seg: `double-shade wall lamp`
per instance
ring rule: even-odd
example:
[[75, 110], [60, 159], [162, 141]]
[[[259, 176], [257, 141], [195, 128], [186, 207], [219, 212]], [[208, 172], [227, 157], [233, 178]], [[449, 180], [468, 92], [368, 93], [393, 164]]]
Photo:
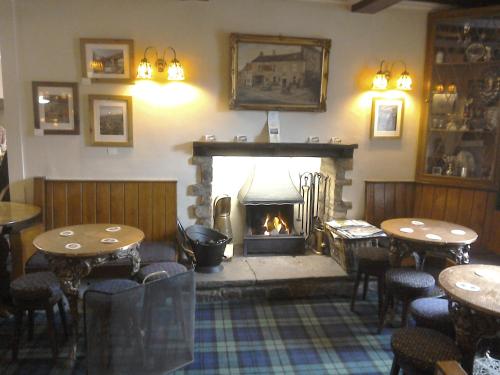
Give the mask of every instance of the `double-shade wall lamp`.
[[404, 66], [404, 69], [397, 81], [396, 89], [401, 90], [408, 91], [412, 89], [412, 80], [408, 71], [407, 72], [406, 64], [402, 61], [398, 61], [391, 64], [390, 69], [388, 67], [388, 62], [382, 60], [379, 69], [373, 79], [372, 89], [377, 90], [387, 90], [389, 82], [391, 78], [391, 74], [395, 64], [399, 62]]
[[[178, 59], [177, 61], [175, 49], [169, 46], [165, 51], [164, 49], [163, 55], [159, 57], [157, 49], [153, 47], [147, 47], [144, 52], [144, 56], [140, 63], [138, 67], [137, 74], [137, 79], [144, 80], [151, 80], [153, 75], [153, 69], [151, 63], [148, 61], [147, 56], [148, 51], [154, 51], [156, 58], [155, 65], [158, 73], [163, 73], [167, 67], [167, 79], [170, 81], [183, 81], [185, 78], [184, 74], [184, 70]], [[173, 52], [173, 59], [167, 64], [165, 59], [166, 50], [170, 50]]]

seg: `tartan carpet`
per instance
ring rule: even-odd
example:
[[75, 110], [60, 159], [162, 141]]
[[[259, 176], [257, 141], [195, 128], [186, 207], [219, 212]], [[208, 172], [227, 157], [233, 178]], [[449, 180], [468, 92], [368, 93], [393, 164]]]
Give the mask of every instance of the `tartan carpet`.
[[[225, 301], [196, 304], [195, 357], [193, 363], [174, 374], [243, 374], [389, 374], [392, 359], [389, 328], [379, 335], [375, 334], [377, 325], [376, 303], [359, 300], [356, 306], [357, 314], [349, 311], [349, 302], [345, 299], [303, 299], [299, 300], [260, 301]], [[84, 352], [79, 353], [78, 359], [70, 369], [62, 358], [54, 364], [51, 360], [44, 313], [38, 313], [36, 317], [35, 339], [29, 343], [24, 336], [21, 343], [18, 363], [10, 362], [10, 345], [13, 328], [13, 319], [0, 320], [0, 374], [56, 375], [63, 374], [85, 375], [86, 371]], [[60, 358], [67, 357], [69, 346], [61, 343]], [[82, 339], [79, 346], [81, 352], [84, 343]], [[57, 333], [62, 336], [60, 326]]]

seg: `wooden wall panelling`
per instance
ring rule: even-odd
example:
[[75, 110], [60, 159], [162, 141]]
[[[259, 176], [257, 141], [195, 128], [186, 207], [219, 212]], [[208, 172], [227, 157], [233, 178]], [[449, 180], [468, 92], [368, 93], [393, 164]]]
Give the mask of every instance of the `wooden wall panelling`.
[[138, 214], [139, 200], [139, 183], [126, 182], [124, 188], [125, 199], [124, 206], [125, 224], [128, 225], [137, 227], [139, 222]]
[[176, 240], [177, 228], [177, 204], [176, 206], [177, 198], [177, 191], [175, 183], [165, 183], [166, 191], [166, 210], [165, 214], [166, 220], [166, 238], [171, 241]]
[[399, 217], [405, 217], [412, 216], [413, 212], [415, 192], [414, 183], [406, 181], [394, 182], [366, 181], [365, 186], [365, 220], [377, 226], [383, 221], [390, 218]]
[[69, 182], [66, 184], [67, 198], [67, 218], [66, 225], [76, 225], [82, 223], [82, 184], [79, 182]]
[[82, 182], [82, 224], [96, 223], [96, 182]]
[[153, 215], [152, 236], [153, 240], [165, 240], [166, 223], [165, 219], [166, 209], [166, 192], [165, 185], [161, 183], [155, 182], [152, 185], [153, 199], [154, 203], [153, 208]]
[[444, 220], [450, 222], [456, 222], [458, 214], [460, 201], [460, 197], [461, 189], [457, 188], [448, 188], [447, 191], [446, 207], [445, 209]]
[[58, 181], [52, 182], [52, 206], [53, 228], [64, 227], [67, 223], [67, 186], [66, 182]]
[[445, 213], [446, 209], [447, 197], [447, 187], [435, 187], [433, 194], [433, 205], [432, 207], [431, 218], [437, 220], [444, 220]]
[[111, 182], [110, 185], [110, 222], [116, 224], [125, 224], [125, 215], [124, 211], [125, 203], [125, 199], [124, 182]]
[[96, 223], [110, 223], [110, 183], [108, 182], [98, 181], [96, 184]]
[[153, 206], [152, 191], [152, 182], [139, 182], [138, 197], [139, 204], [138, 219], [138, 226], [145, 234], [146, 238], [152, 238], [153, 217], [151, 214]]

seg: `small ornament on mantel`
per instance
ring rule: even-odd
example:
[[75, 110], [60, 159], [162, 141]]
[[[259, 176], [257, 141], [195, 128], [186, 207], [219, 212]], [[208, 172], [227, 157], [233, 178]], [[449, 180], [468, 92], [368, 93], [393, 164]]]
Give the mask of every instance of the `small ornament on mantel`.
[[280, 141], [280, 127], [279, 112], [275, 111], [269, 111], [267, 115], [267, 123], [269, 139], [269, 143], [279, 143]]
[[341, 138], [337, 137], [331, 137], [330, 142], [332, 144], [341, 144], [342, 142]]
[[315, 136], [309, 136], [307, 139], [307, 143], [319, 143], [319, 137]]
[[240, 143], [247, 142], [247, 136], [243, 135], [237, 135], [236, 137], [235, 135], [234, 141]]
[[205, 142], [216, 142], [216, 138], [215, 135], [212, 135], [209, 134], [202, 136], [202, 141]]

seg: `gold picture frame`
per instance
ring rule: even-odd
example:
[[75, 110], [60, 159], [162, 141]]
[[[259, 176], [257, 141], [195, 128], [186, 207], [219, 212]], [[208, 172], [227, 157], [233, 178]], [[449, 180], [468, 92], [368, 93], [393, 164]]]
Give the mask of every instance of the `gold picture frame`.
[[371, 126], [370, 138], [401, 138], [403, 129], [404, 105], [404, 98], [391, 98], [377, 97], [372, 99]]
[[116, 147], [133, 147], [132, 96], [108, 95], [89, 95], [89, 111], [91, 146]]
[[110, 39], [80, 38], [81, 69], [83, 78], [91, 79], [91, 83], [133, 83], [135, 78], [134, 61], [134, 42], [130, 39]]
[[79, 121], [79, 105], [78, 84], [74, 82], [58, 82], [32, 81], [32, 98], [34, 113], [34, 128], [43, 131], [43, 135], [76, 135], [80, 134]]
[[327, 88], [329, 67], [329, 57], [331, 45], [331, 39], [259, 35], [232, 33], [230, 37], [231, 59], [231, 93], [229, 105], [230, 109], [241, 110], [288, 111], [303, 111], [322, 112], [326, 111]]

